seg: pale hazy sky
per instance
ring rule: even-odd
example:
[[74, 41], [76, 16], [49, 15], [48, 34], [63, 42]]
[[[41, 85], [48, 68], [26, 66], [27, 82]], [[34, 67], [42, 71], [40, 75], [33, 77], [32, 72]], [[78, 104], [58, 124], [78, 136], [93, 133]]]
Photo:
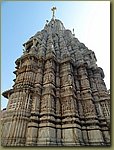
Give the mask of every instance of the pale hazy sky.
[[[74, 27], [75, 33], [75, 37], [79, 39], [79, 41], [83, 43], [90, 49], [94, 51], [97, 59], [97, 63], [99, 67], [103, 68], [105, 75], [104, 79], [108, 90], [110, 87], [110, 1], [64, 1], [58, 2], [60, 1], [36, 2], [21, 2], [15, 2], [17, 1], [11, 2], [6, 2], [2, 2], [2, 6], [1, 23], [2, 27], [1, 29], [2, 33], [1, 35], [2, 39], [1, 41], [2, 47], [1, 54], [2, 58], [1, 65], [1, 70], [2, 74], [1, 79], [2, 83], [1, 88], [1, 92], [11, 88], [13, 84], [13, 80], [16, 76], [12, 73], [15, 69], [15, 60], [22, 55], [22, 48], [23, 50], [22, 44], [25, 42], [38, 31], [42, 30], [47, 20], [51, 20], [52, 13], [50, 9], [54, 6], [58, 7], [56, 13], [56, 18], [61, 20], [66, 28], [71, 30], [71, 32]], [[7, 101], [6, 99], [2, 97], [1, 109], [2, 108], [6, 107]]]

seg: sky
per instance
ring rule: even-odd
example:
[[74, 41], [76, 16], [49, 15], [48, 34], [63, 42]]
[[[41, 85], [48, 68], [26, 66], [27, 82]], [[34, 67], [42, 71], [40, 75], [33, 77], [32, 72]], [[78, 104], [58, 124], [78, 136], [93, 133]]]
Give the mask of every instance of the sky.
[[[52, 16], [51, 8], [56, 5], [57, 9], [55, 14], [56, 18], [62, 21], [66, 29], [70, 29], [72, 31], [74, 27], [75, 37], [79, 39], [79, 41], [85, 44], [89, 49], [94, 51], [97, 59], [97, 65], [103, 69], [105, 76], [104, 80], [108, 89], [110, 89], [110, 1], [53, 1], [43, 1], [45, 2], [37, 1], [32, 2], [30, 1], [13, 1], [2, 2], [1, 7], [1, 92], [12, 88], [13, 84], [14, 84], [13, 79], [15, 79], [15, 75], [13, 73], [15, 70], [16, 65], [15, 64], [16, 59], [22, 55], [23, 51], [23, 43], [25, 42], [37, 32], [42, 30], [45, 26], [46, 20], [51, 20]], [[1, 96], [1, 110], [7, 106], [8, 100]]]

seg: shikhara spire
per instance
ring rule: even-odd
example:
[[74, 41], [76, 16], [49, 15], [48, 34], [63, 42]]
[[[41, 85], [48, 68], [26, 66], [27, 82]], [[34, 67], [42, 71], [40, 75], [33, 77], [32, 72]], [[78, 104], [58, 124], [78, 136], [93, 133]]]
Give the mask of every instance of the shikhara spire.
[[16, 76], [12, 89], [8, 90], [3, 93], [3, 96], [9, 99], [6, 111], [3, 112], [2, 119], [2, 138], [1, 142], [2, 146], [72, 146], [81, 146], [110, 145], [110, 96], [104, 82], [104, 74], [103, 69], [97, 66], [96, 62], [97, 60], [94, 52], [88, 48], [75, 37], [73, 29], [73, 35], [70, 30], [66, 29], [61, 21], [55, 18], [55, 13], [56, 7], [52, 8], [53, 15], [51, 21], [47, 21], [44, 29], [38, 32], [22, 45], [25, 47], [23, 55], [16, 60], [16, 69], [14, 72]]

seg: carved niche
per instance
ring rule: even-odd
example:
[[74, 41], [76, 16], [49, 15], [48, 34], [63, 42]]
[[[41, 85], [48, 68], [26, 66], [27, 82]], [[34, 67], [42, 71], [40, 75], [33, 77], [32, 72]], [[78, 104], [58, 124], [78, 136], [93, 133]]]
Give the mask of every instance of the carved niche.
[[47, 73], [44, 75], [43, 83], [45, 84], [50, 83], [56, 84], [55, 83], [55, 77], [53, 73], [51, 72]]
[[95, 107], [91, 100], [83, 100], [82, 103], [84, 114], [86, 116], [90, 116], [95, 115]]

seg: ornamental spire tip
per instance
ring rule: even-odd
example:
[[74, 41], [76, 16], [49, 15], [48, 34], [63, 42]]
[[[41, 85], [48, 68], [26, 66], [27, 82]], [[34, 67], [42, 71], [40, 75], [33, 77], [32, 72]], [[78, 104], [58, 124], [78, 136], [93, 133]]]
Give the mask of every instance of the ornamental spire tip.
[[54, 20], [55, 16], [55, 10], [57, 10], [57, 8], [56, 7], [52, 7], [51, 9], [53, 14], [52, 17]]

